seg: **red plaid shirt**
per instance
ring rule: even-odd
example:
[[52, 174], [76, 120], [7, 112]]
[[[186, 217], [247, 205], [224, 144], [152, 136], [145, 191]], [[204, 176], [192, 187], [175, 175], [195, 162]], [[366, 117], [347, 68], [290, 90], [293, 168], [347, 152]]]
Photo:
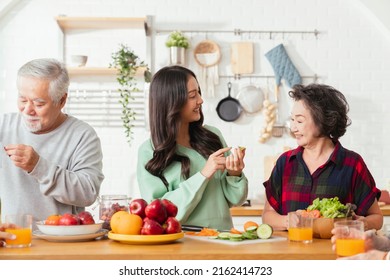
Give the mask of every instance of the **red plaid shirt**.
[[269, 179], [263, 183], [268, 201], [273, 208], [280, 214], [285, 215], [289, 212], [307, 208], [315, 198], [331, 198], [337, 196], [342, 203], [354, 203], [357, 207], [355, 214], [364, 216], [376, 198], [379, 199], [380, 195], [380, 191], [376, 186], [374, 179], [360, 155], [352, 151], [346, 149], [337, 141], [334, 150], [328, 161], [318, 169], [311, 175], [302, 157], [304, 147], [299, 147], [284, 153], [279, 157]]

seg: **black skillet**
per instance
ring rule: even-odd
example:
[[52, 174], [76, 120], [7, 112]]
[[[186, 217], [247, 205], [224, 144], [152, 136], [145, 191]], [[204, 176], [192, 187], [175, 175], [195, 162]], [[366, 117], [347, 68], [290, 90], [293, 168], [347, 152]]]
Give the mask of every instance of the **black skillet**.
[[228, 97], [222, 99], [218, 104], [216, 109], [219, 117], [223, 120], [229, 122], [234, 121], [239, 118], [243, 110], [243, 109], [239, 101], [231, 96], [231, 89], [232, 85], [230, 81], [228, 84]]

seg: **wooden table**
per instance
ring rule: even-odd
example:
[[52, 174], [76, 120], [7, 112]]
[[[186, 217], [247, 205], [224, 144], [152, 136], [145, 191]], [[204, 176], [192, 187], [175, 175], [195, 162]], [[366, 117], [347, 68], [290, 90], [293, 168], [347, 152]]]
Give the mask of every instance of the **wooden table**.
[[[34, 237], [32, 247], [28, 248], [0, 248], [0, 259], [27, 260], [110, 260], [114, 259], [123, 260], [150, 260], [154, 259], [169, 260], [282, 260], [292, 259], [297, 260], [320, 260], [335, 259], [335, 254], [331, 248], [331, 243], [329, 239], [314, 239], [312, 244], [303, 244], [291, 242], [286, 240], [275, 242], [241, 245], [233, 245], [219, 244], [196, 240], [192, 238], [185, 237], [171, 244], [155, 245], [133, 245], [123, 244], [106, 238], [101, 240], [85, 242], [59, 243], [48, 241]], [[275, 235], [287, 237], [287, 232], [274, 232]]]

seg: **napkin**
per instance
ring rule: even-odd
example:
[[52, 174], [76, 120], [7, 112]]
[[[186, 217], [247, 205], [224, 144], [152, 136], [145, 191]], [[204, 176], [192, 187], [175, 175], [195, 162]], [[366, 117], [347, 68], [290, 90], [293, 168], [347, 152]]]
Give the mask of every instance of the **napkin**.
[[275, 73], [276, 86], [280, 86], [282, 77], [284, 79], [289, 87], [293, 87], [296, 84], [300, 84], [302, 80], [300, 75], [298, 71], [292, 62], [287, 53], [282, 43], [268, 51], [265, 55], [269, 61]]

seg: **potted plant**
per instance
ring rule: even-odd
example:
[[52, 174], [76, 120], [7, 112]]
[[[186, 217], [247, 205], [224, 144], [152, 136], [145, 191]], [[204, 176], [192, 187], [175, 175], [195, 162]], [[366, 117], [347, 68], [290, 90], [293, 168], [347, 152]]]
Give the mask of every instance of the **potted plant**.
[[136, 114], [130, 106], [131, 100], [133, 99], [132, 92], [140, 90], [137, 87], [137, 82], [136, 75], [140, 68], [145, 68], [144, 77], [145, 82], [150, 82], [151, 76], [148, 65], [137, 56], [128, 46], [121, 44], [118, 50], [112, 54], [112, 61], [109, 66], [115, 68], [118, 70], [116, 79], [120, 86], [118, 89], [121, 98], [119, 102], [122, 104], [122, 114], [121, 118], [123, 122], [123, 126], [125, 129], [125, 134], [129, 144], [130, 144], [133, 139], [132, 122], [135, 118]]
[[190, 47], [188, 39], [182, 32], [178, 31], [173, 31], [169, 36], [166, 42], [166, 46], [171, 49], [170, 50], [170, 64], [172, 65], [176, 64], [183, 65], [185, 64], [185, 50]]

